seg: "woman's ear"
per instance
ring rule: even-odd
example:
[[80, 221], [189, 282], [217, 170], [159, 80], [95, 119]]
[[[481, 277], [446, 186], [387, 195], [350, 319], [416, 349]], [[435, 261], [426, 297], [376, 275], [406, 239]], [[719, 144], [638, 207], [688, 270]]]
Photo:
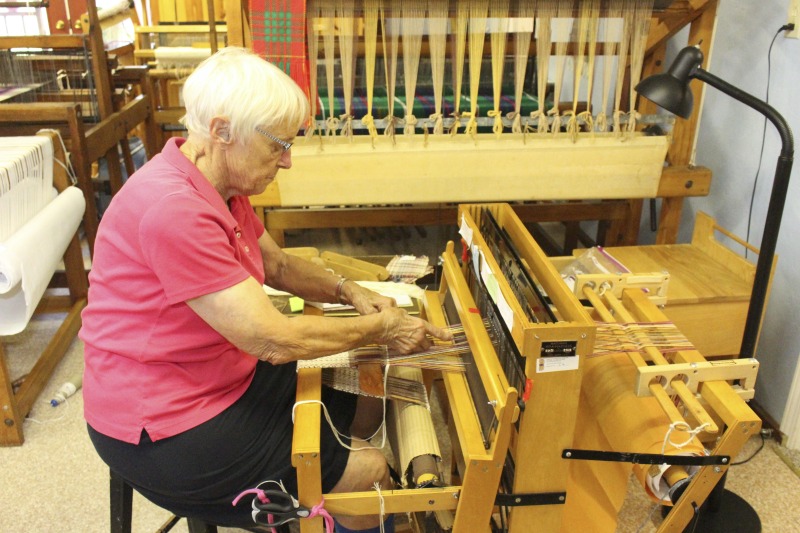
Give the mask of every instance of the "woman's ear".
[[217, 140], [225, 144], [230, 144], [232, 141], [232, 136], [230, 130], [230, 121], [221, 117], [214, 117], [211, 122], [210, 128], [210, 132], [212, 140], [217, 141]]

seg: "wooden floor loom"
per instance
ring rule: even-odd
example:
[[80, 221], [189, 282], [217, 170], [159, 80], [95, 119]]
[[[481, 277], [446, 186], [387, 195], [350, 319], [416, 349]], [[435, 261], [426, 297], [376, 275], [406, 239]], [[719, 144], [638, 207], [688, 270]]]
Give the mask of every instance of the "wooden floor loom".
[[[92, 164], [104, 157], [113, 164], [106, 166], [109, 170], [111, 192], [116, 193], [122, 186], [122, 168], [126, 169], [129, 175], [134, 172], [130, 149], [124, 157], [124, 166], [119, 163], [118, 146], [127, 145], [129, 132], [138, 125], [149, 121], [150, 101], [146, 95], [140, 95], [99, 123], [86, 125], [82, 117], [79, 104], [56, 102], [49, 103], [39, 102], [24, 104], [0, 104], [0, 135], [31, 135], [42, 129], [53, 129], [59, 131], [69, 152], [67, 156], [76, 172], [78, 183], [86, 198], [86, 214], [84, 220], [84, 230], [92, 252], [99, 222], [99, 218], [95, 195], [99, 186], [92, 179]], [[154, 155], [147, 149], [148, 157]]]
[[[0, 135], [32, 135], [42, 128], [56, 129], [61, 133], [86, 200], [85, 232], [92, 252], [99, 219], [95, 195], [101, 184], [92, 181], [92, 166], [102, 157], [107, 161], [108, 183], [111, 195], [117, 193], [123, 184], [123, 165], [128, 176], [134, 172], [134, 165], [128, 138], [133, 131], [141, 135], [148, 159], [156, 154], [156, 129], [150, 83], [143, 67], [119, 67], [104, 49], [101, 30], [94, 3], [90, 2], [86, 34], [52, 36], [0, 37], [0, 53], [5, 60], [2, 66], [8, 69], [9, 83], [31, 86], [33, 90], [10, 103], [0, 104]], [[130, 90], [135, 94], [125, 96]]]
[[[76, 336], [81, 324], [80, 313], [86, 304], [88, 284], [77, 230], [66, 248], [63, 259], [69, 292], [67, 297], [46, 295], [38, 302], [37, 313], [66, 313], [60, 326], [44, 350], [38, 357], [31, 369], [23, 379], [15, 379], [9, 374], [3, 345], [0, 341], [0, 408], [2, 412], [3, 423], [0, 427], [0, 446], [20, 445], [24, 443], [23, 423], [34, 403], [46, 385], [52, 373]], [[62, 193], [73, 187], [67, 174], [67, 157], [63, 150], [58, 135], [50, 132], [41, 133], [53, 146], [54, 160], [52, 182], [58, 192]], [[28, 201], [24, 196], [17, 195], [14, 199], [22, 203]], [[8, 194], [9, 190], [3, 187], [3, 193]], [[30, 243], [35, 250], [38, 243]], [[0, 322], [5, 322], [9, 317], [3, 317]], [[5, 298], [9, 294], [2, 294], [0, 298]], [[12, 206], [6, 205], [10, 212]]]
[[[711, 171], [691, 165], [696, 118], [673, 126], [645, 102], [637, 109], [635, 87], [640, 77], [660, 70], [667, 41], [688, 25], [690, 42], [705, 48], [711, 47], [717, 1], [603, 0], [469, 0], [311, 0], [286, 3], [253, 0], [243, 14], [237, 0], [227, 0], [228, 44], [252, 47], [257, 53], [284, 67], [308, 94], [311, 108], [305, 139], [294, 144], [292, 171], [281, 175], [265, 192], [250, 199], [278, 244], [283, 244], [284, 229], [441, 223], [441, 214], [458, 202], [509, 201], [561, 208], [545, 214], [527, 211], [528, 221], [597, 219], [611, 223], [604, 245], [636, 243], [644, 198], [665, 198], [658, 242], [675, 242], [682, 197], [708, 194]], [[609, 201], [625, 212], [599, 210], [588, 216], [579, 202]]]
[[[453, 532], [489, 531], [492, 518], [501, 529], [514, 532], [541, 531], [616, 531], [617, 515], [627, 492], [632, 471], [654, 502], [673, 507], [658, 531], [683, 531], [718, 482], [743, 444], [760, 429], [760, 421], [745, 402], [752, 397], [758, 363], [750, 359], [709, 363], [676, 331], [652, 302], [639, 290], [626, 290], [620, 300], [609, 293], [599, 296], [586, 288], [583, 305], [570, 291], [508, 204], [460, 205], [460, 227], [466, 246], [459, 259], [451, 242], [443, 255], [443, 280], [439, 291], [425, 293], [425, 316], [439, 326], [462, 321], [472, 352], [467, 373], [442, 373], [445, 411], [453, 448], [454, 480], [451, 486], [349, 494], [321, 494], [318, 430], [321, 410], [315, 405], [299, 405], [294, 434], [293, 463], [297, 469], [301, 504], [313, 507], [324, 495], [326, 508], [335, 514], [378, 514], [382, 501], [385, 513], [415, 513], [441, 510], [453, 512]], [[302, 369], [299, 374], [297, 400], [320, 399], [320, 369]], [[301, 531], [322, 531], [322, 522], [318, 520], [301, 523]], [[418, 521], [414, 530], [426, 531]], [[661, 468], [650, 464], [675, 463]]]
[[[381, 491], [385, 513], [441, 511], [454, 511], [453, 523], [456, 530], [469, 530], [472, 524], [488, 523], [510, 439], [513, 421], [518, 417], [517, 390], [508, 385], [480, 316], [473, 312], [475, 307], [451, 249], [445, 275], [447, 280], [440, 293], [427, 294], [426, 309], [428, 318], [443, 326], [447, 321], [443, 305], [447, 298], [454, 308], [460, 321], [473, 348], [474, 367], [480, 377], [481, 385], [490, 400], [496, 423], [489, 442], [485, 442], [465, 375], [451, 372], [442, 376], [447, 393], [455, 432], [451, 437], [459, 441], [459, 461], [463, 466], [460, 486]], [[300, 502], [311, 507], [321, 501], [320, 446], [319, 440], [320, 406], [311, 404], [297, 406], [293, 442], [292, 461], [297, 471]], [[325, 494], [325, 509], [334, 514], [379, 514], [381, 502], [376, 491], [345, 494]], [[320, 400], [321, 369], [307, 368], [299, 370], [297, 401]], [[301, 522], [301, 531], [322, 531], [322, 520], [315, 519]]]

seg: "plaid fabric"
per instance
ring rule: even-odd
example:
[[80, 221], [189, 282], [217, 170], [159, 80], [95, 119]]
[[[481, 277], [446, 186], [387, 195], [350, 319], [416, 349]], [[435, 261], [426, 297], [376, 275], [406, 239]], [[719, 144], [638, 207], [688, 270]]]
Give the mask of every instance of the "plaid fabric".
[[429, 260], [427, 256], [419, 256], [406, 255], [402, 256], [394, 256], [386, 267], [390, 275], [392, 281], [406, 283], [414, 283], [418, 279], [433, 272], [433, 267], [429, 265]]
[[309, 82], [306, 46], [306, 0], [250, 0], [251, 30], [254, 52], [283, 69], [308, 94], [309, 92]]

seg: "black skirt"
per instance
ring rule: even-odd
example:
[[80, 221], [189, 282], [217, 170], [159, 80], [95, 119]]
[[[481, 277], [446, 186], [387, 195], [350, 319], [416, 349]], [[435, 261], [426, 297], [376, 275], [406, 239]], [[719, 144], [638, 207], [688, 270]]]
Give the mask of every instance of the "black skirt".
[[[236, 527], [252, 526], [250, 495], [233, 507], [232, 501], [241, 492], [267, 480], [282, 481], [289, 493], [298, 494], [295, 471], [291, 464], [291, 448], [293, 428], [291, 417], [296, 391], [296, 368], [294, 364], [274, 366], [265, 362], [258, 362], [252, 383], [244, 395], [230, 407], [212, 419], [179, 435], [153, 442], [143, 429], [140, 444], [135, 445], [114, 439], [88, 428], [91, 440], [102, 460], [147, 499], [179, 516], [193, 516], [219, 526]], [[339, 444], [323, 418], [321, 428], [322, 493], [331, 491], [342, 475], [350, 452]], [[338, 430], [347, 433], [354, 417], [357, 400], [356, 396], [323, 387], [322, 398]], [[262, 488], [277, 488], [272, 483]], [[349, 445], [349, 439], [342, 439]]]

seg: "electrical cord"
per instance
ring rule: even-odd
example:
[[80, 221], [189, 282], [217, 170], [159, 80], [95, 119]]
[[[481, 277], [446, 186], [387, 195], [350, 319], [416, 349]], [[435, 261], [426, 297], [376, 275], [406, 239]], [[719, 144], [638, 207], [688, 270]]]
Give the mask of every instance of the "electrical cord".
[[748, 462], [754, 458], [759, 452], [761, 452], [765, 445], [765, 438], [763, 434], [759, 432], [759, 435], [761, 439], [761, 443], [759, 447], [747, 458], [741, 461], [732, 463], [730, 466], [736, 466], [744, 464]]
[[[767, 125], [767, 118], [765, 115], [763, 125], [761, 145], [758, 164], [751, 194], [750, 204], [748, 212], [748, 216], [746, 237], [746, 241], [750, 243], [750, 237], [753, 211], [755, 196], [764, 154], [765, 140]], [[768, 49], [767, 60], [767, 77], [765, 101], [769, 105], [769, 96], [771, 73], [771, 54], [774, 43], [781, 32], [794, 30], [794, 24], [785, 24], [775, 34]], [[749, 250], [745, 248], [745, 257], [747, 257]]]

